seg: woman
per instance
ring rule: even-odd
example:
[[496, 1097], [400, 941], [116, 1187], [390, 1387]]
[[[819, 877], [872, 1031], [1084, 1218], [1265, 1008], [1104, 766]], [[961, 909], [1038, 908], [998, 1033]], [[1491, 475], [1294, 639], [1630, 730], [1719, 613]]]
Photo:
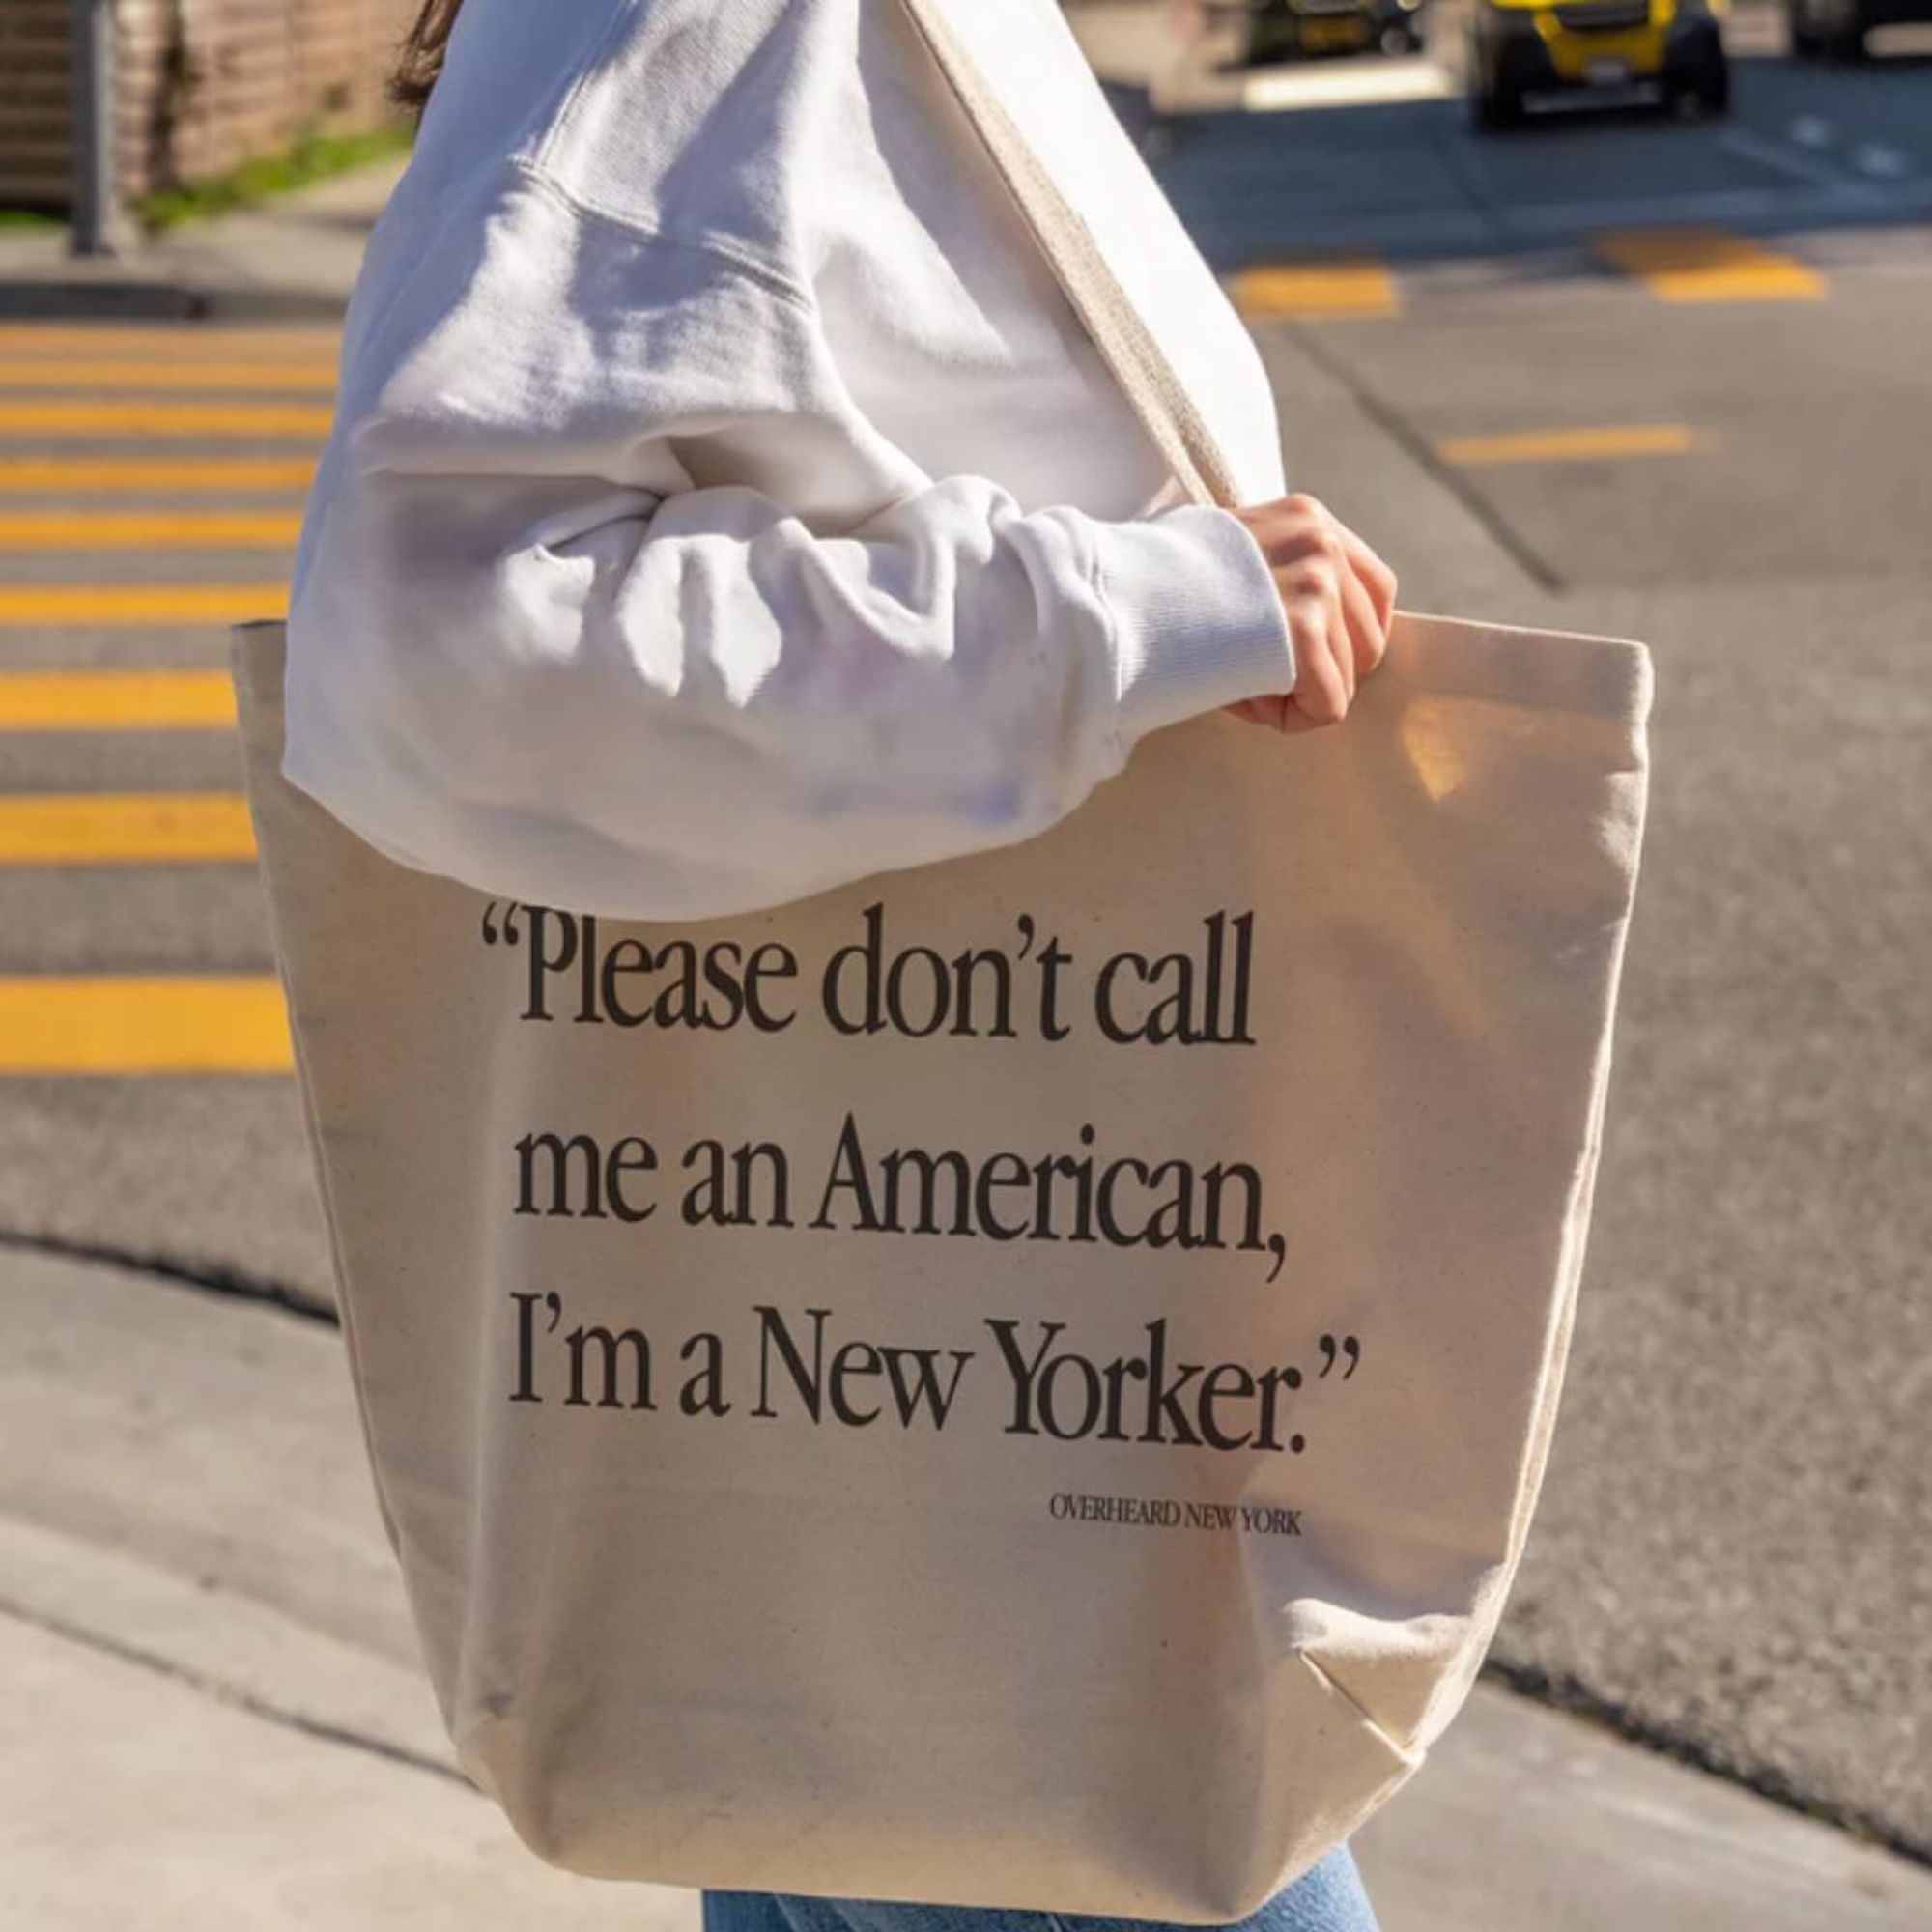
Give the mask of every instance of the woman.
[[[1073, 809], [1152, 729], [1222, 705], [1284, 732], [1337, 723], [1385, 647], [1396, 583], [1371, 549], [1309, 497], [1285, 497], [1271, 393], [1251, 342], [1112, 116], [1051, 0], [973, 0], [955, 10], [989, 81], [1089, 227], [1229, 455], [1248, 509], [1186, 505], [1085, 334], [896, 0], [430, 0], [408, 45], [400, 89], [427, 105], [414, 156], [371, 243], [346, 331], [337, 424], [310, 500], [290, 617], [286, 776], [391, 858], [506, 897], [621, 916], [686, 921], [779, 904], [863, 876], [1030, 838]], [[1026, 1932], [1044, 1916], [708, 1892], [710, 1931]], [[1375, 1921], [1345, 1849], [1255, 1915], [1270, 1928], [1361, 1932]]]

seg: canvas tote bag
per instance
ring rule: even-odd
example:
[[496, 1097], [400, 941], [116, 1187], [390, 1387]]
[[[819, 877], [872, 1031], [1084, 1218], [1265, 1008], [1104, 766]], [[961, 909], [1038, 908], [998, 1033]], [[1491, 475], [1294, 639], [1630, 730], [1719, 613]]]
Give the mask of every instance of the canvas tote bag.
[[[462, 1765], [545, 1861], [605, 1878], [1214, 1922], [1244, 1916], [1337, 1844], [1411, 1775], [1468, 1691], [1518, 1564], [1548, 1453], [1581, 1266], [1645, 794], [1646, 654], [1636, 645], [1407, 617], [1344, 726], [1291, 740], [1216, 715], [1154, 734], [1092, 800], [1043, 838], [755, 915], [671, 928], [502, 901], [386, 862], [281, 780], [281, 628], [242, 626], [236, 642], [253, 804], [367, 1451], [437, 1695]], [[1191, 496], [1214, 500], [1226, 470], [1117, 289], [923, 1], [915, 10], [1096, 338]]]

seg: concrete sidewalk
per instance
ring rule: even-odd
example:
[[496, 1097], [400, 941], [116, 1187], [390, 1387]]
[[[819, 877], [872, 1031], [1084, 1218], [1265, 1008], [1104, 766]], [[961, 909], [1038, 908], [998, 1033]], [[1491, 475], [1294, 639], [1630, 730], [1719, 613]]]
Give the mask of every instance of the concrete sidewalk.
[[[192, 1932], [230, 1923], [257, 1932], [503, 1932], [537, 1925], [695, 1932], [694, 1893], [576, 1880], [542, 1866], [451, 1768], [373, 1500], [338, 1334], [323, 1322], [145, 1274], [15, 1249], [0, 1251], [0, 1932]], [[1363, 1834], [1358, 1848], [1388, 1932], [1919, 1932], [1932, 1922], [1932, 1874], [1486, 1686], [1415, 1780]]]
[[367, 236], [404, 165], [401, 157], [339, 176], [253, 208], [184, 225], [109, 260], [77, 259], [69, 254], [67, 231], [61, 228], [0, 230], [0, 319], [43, 317], [116, 320], [203, 320], [228, 322], [333, 321], [348, 301]]

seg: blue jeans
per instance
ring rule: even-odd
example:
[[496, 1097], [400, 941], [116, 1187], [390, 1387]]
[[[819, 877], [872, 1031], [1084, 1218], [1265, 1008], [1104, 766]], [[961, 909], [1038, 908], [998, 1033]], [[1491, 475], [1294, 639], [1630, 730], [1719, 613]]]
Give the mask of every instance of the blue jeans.
[[[1172, 1928], [1093, 1916], [909, 1904], [771, 1893], [707, 1890], [702, 1894], [704, 1932], [1172, 1932]], [[1345, 1844], [1227, 1932], [1379, 1932], [1352, 1857]]]

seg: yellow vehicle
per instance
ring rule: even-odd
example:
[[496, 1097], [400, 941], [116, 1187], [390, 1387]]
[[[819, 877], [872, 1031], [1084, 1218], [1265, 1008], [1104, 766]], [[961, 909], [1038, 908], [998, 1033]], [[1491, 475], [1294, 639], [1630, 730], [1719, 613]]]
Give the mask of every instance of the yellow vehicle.
[[1727, 112], [1731, 85], [1719, 14], [1724, 0], [1472, 0], [1468, 53], [1470, 94], [1479, 125], [1491, 128], [1520, 123], [1530, 97], [1595, 92], [1609, 99], [1641, 96], [1717, 115]]

